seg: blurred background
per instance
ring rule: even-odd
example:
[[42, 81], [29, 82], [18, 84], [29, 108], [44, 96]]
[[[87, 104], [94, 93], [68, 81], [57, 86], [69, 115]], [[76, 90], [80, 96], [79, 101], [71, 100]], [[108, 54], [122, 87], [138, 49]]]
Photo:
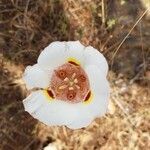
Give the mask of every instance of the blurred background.
[[[150, 8], [150, 1], [148, 0], [58, 0], [0, 0], [0, 150], [91, 150], [150, 150], [150, 58], [150, 11], [147, 10]], [[71, 130], [65, 127], [48, 127], [34, 119], [23, 109], [22, 100], [27, 96], [27, 91], [24, 83], [21, 78], [26, 66], [35, 64], [38, 56], [42, 50], [52, 42], [57, 40], [60, 41], [80, 40], [85, 46], [90, 45], [98, 49], [107, 58], [110, 68], [108, 75], [108, 79], [111, 87], [111, 91], [109, 109], [108, 113], [103, 117], [95, 120], [89, 127], [78, 130]]]

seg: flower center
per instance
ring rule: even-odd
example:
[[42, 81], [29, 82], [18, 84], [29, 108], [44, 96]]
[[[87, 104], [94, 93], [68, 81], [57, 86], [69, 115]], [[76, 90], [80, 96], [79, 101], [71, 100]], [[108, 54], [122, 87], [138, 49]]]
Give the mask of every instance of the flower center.
[[68, 62], [55, 69], [52, 75], [52, 76], [49, 89], [51, 90], [53, 94], [56, 99], [62, 100], [73, 103], [76, 103], [84, 101], [87, 97], [90, 90], [89, 80], [87, 75], [83, 69], [78, 65], [71, 62], [72, 63]]

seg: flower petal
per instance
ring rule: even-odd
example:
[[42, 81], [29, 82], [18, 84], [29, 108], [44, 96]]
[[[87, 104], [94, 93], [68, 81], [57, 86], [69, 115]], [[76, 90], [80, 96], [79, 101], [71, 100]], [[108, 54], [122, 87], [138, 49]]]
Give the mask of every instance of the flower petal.
[[38, 64], [44, 68], [49, 69], [49, 68], [53, 69], [65, 63], [66, 57], [66, 51], [65, 42], [60, 42], [56, 41], [58, 42], [53, 42], [47, 47], [43, 50], [39, 56], [38, 60]]
[[101, 72], [102, 74], [107, 75], [108, 69], [108, 65], [106, 60], [104, 56], [96, 49], [91, 46], [87, 46], [89, 47], [86, 47], [84, 53], [84, 57], [85, 65], [96, 65]]
[[74, 117], [75, 119], [77, 115], [78, 117], [78, 113], [75, 108], [74, 105], [67, 103], [63, 101], [57, 100], [48, 100], [46, 96], [45, 96], [43, 91], [38, 91], [31, 93], [24, 101], [23, 99], [23, 103], [26, 111], [30, 113], [33, 117], [46, 124], [47, 125], [64, 125], [69, 124], [74, 121]]
[[26, 84], [28, 89], [30, 89], [36, 87], [43, 88], [47, 88], [49, 84], [50, 80], [50, 77], [51, 71], [47, 72], [41, 69], [38, 64], [36, 64], [32, 66], [27, 66], [26, 68], [23, 76], [23, 80], [24, 80]]
[[89, 78], [90, 84], [91, 89], [93, 93], [93, 99], [91, 103], [87, 104], [88, 109], [92, 111], [91, 113], [95, 113], [93, 114], [97, 116], [102, 116], [106, 113], [108, 105], [109, 91], [109, 86], [108, 82], [106, 78], [97, 67], [93, 65], [88, 65], [90, 66], [85, 67], [85, 70]]
[[[25, 111], [29, 112], [31, 114], [38, 110], [39, 108], [40, 110], [40, 107], [44, 104], [40, 98], [41, 98], [40, 93], [35, 91], [33, 93], [32, 91], [32, 95], [31, 93], [27, 98], [23, 100], [23, 104], [24, 104]], [[39, 99], [41, 100], [38, 100]]]
[[26, 111], [32, 115], [35, 118], [47, 125], [67, 125], [69, 128], [74, 129], [85, 127], [90, 124], [93, 119], [94, 119], [94, 115], [91, 115], [90, 110], [85, 107], [82, 103], [72, 104], [63, 101], [57, 100], [48, 100], [43, 93], [43, 91], [35, 91], [37, 92], [32, 92], [23, 102], [25, 108], [25, 112]]
[[83, 116], [82, 119], [80, 115], [80, 120], [78, 120], [74, 122], [70, 123], [72, 124], [67, 125], [68, 128], [75, 129], [79, 129], [84, 127], [88, 127], [86, 126], [90, 125], [90, 123], [94, 120], [90, 117], [86, 116]]
[[68, 41], [70, 42], [66, 42], [67, 48], [67, 59], [72, 58], [76, 60], [78, 61], [76, 62], [80, 62], [82, 66], [83, 62], [84, 64], [83, 54], [85, 46], [83, 45], [78, 41]]

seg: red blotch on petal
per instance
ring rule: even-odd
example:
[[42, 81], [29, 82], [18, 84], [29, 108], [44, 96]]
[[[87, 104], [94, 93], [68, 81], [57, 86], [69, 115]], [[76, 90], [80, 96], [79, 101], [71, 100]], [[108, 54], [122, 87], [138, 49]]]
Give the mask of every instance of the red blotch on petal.
[[48, 95], [52, 98], [54, 98], [54, 96], [51, 90], [47, 90]]
[[72, 61], [69, 61], [67, 62], [76, 66], [80, 66], [78, 64]]
[[89, 92], [85, 98], [84, 102], [85, 101], [88, 101], [91, 95], [91, 91], [89, 91]]

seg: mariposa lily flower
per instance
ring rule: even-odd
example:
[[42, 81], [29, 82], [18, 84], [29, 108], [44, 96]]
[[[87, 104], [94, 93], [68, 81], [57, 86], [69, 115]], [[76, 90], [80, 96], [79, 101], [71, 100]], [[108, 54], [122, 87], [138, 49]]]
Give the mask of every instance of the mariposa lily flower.
[[27, 87], [29, 90], [37, 88], [40, 89], [32, 92], [27, 98], [23, 100], [25, 110], [35, 118], [47, 125], [65, 125], [72, 129], [76, 129], [88, 126], [96, 117], [102, 116], [106, 113], [108, 104], [109, 91], [109, 87], [108, 82], [106, 78], [108, 69], [108, 65], [106, 60], [102, 54], [97, 50], [90, 46], [86, 47], [82, 45], [79, 41], [72, 41], [68, 42], [54, 42], [44, 49], [39, 56], [36, 64], [32, 66], [28, 66], [25, 70], [23, 77]]

